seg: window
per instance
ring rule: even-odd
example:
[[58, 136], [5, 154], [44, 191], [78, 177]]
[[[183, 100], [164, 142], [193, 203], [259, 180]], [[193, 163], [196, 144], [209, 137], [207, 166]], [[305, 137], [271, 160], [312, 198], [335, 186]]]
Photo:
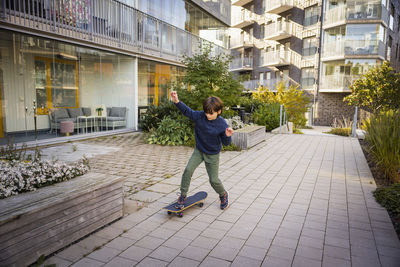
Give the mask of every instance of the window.
[[317, 48], [317, 41], [316, 37], [310, 37], [312, 38], [307, 38], [303, 39], [303, 56], [312, 56], [316, 54]]
[[314, 72], [314, 68], [303, 68], [302, 71], [301, 85], [303, 89], [308, 89], [312, 88], [315, 82]]
[[319, 18], [319, 9], [317, 5], [310, 7], [305, 9], [304, 26], [309, 26], [317, 23]]

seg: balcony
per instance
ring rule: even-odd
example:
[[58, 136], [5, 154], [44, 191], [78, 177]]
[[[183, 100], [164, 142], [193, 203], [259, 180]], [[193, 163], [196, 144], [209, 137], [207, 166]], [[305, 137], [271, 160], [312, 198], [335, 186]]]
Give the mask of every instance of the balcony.
[[288, 10], [294, 7], [294, 0], [268, 0], [270, 1], [266, 1], [265, 13], [279, 14]]
[[261, 86], [267, 87], [268, 89], [273, 90], [274, 90], [276, 85], [279, 81], [280, 80], [273, 79], [270, 79], [266, 80], [253, 80], [245, 81], [241, 82], [241, 83], [245, 89], [245, 90], [250, 91], [254, 91]]
[[251, 11], [246, 9], [242, 9], [240, 12], [236, 12], [232, 14], [232, 27], [237, 28], [243, 28], [247, 26], [252, 25], [257, 19], [257, 15], [252, 12]]
[[233, 49], [246, 48], [253, 47], [255, 38], [253, 38], [253, 36], [247, 33], [242, 34], [233, 36], [232, 37], [230, 40], [230, 48]]
[[360, 77], [357, 76], [341, 74], [336, 74], [334, 75], [326, 75], [321, 77], [321, 81], [319, 91], [322, 92], [352, 92], [349, 88], [352, 83]]
[[281, 66], [290, 65], [291, 63], [292, 56], [292, 52], [293, 51], [289, 50], [282, 49], [280, 50], [265, 52], [264, 53], [261, 59], [260, 66], [265, 67], [277, 67]]
[[385, 46], [382, 41], [374, 40], [344, 40], [335, 42], [328, 43], [324, 43], [323, 48], [322, 56], [321, 60], [326, 61], [342, 59], [346, 57], [357, 58], [374, 58], [378, 57], [384, 60], [385, 58]]
[[350, 5], [337, 7], [326, 11], [324, 23], [324, 29], [333, 27], [344, 24], [349, 22], [360, 21], [370, 22], [371, 20], [376, 21], [383, 21], [387, 26], [389, 18], [387, 9], [381, 3], [381, 1], [372, 1], [370, 2], [354, 5]]
[[249, 71], [253, 69], [253, 59], [251, 56], [247, 56], [249, 57], [235, 58], [233, 59], [230, 65], [230, 71], [244, 71], [248, 70]]
[[265, 33], [264, 35], [266, 40], [274, 40], [276, 41], [284, 39], [291, 37], [294, 33], [293, 28], [294, 28], [294, 24], [288, 21], [282, 20], [284, 21], [276, 21], [265, 26]]
[[[113, 49], [132, 55], [143, 54], [147, 56], [176, 62], [180, 62], [184, 55], [192, 55], [202, 46], [210, 42], [141, 12], [116, 0], [91, 1], [91, 5], [86, 5], [84, 1], [76, 1], [75, 8], [65, 9], [66, 1], [62, 0], [44, 1], [21, 0], [17, 1], [0, 1], [0, 26], [9, 29], [21, 28], [25, 31], [46, 36], [50, 35], [61, 40], [67, 40], [82, 43], [102, 48]], [[228, 53], [227, 49], [214, 44], [212, 54]]]
[[252, 0], [233, 0], [232, 3], [232, 5], [239, 6], [241, 7], [254, 1]]

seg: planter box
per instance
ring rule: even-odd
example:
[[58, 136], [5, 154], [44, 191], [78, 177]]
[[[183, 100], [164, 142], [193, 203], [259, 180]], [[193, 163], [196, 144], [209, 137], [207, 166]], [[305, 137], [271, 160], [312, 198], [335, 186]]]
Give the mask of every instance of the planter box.
[[0, 266], [25, 266], [34, 262], [42, 255], [48, 255], [64, 247], [111, 222], [123, 216], [123, 177], [112, 177], [96, 173], [89, 173], [68, 181], [45, 187], [33, 192], [28, 192], [0, 200]]
[[246, 127], [236, 130], [235, 131], [232, 137], [232, 143], [238, 147], [242, 149], [247, 149], [263, 141], [265, 141], [266, 132], [265, 131], [265, 126], [246, 126]]

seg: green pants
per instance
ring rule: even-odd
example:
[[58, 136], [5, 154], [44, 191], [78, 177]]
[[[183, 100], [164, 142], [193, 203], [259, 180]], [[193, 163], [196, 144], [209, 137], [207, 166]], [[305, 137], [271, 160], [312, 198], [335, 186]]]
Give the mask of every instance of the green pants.
[[225, 195], [225, 190], [222, 183], [218, 177], [219, 165], [219, 153], [214, 155], [209, 155], [202, 152], [195, 148], [193, 153], [186, 167], [182, 176], [181, 185], [181, 194], [186, 196], [189, 189], [191, 178], [196, 168], [204, 161], [209, 178], [210, 183], [214, 190], [221, 196]]

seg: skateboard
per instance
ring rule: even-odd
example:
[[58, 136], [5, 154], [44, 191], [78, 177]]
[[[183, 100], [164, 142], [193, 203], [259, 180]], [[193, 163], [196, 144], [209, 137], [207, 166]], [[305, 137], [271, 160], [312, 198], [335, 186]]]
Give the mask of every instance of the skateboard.
[[167, 210], [167, 211], [169, 215], [173, 213], [177, 214], [179, 217], [183, 217], [183, 211], [195, 205], [197, 205], [201, 208], [204, 204], [203, 202], [205, 198], [209, 195], [205, 191], [201, 191], [191, 196], [187, 197], [184, 203], [184, 207], [182, 209], [178, 209], [176, 208], [177, 202], [175, 202], [163, 208], [163, 209]]

